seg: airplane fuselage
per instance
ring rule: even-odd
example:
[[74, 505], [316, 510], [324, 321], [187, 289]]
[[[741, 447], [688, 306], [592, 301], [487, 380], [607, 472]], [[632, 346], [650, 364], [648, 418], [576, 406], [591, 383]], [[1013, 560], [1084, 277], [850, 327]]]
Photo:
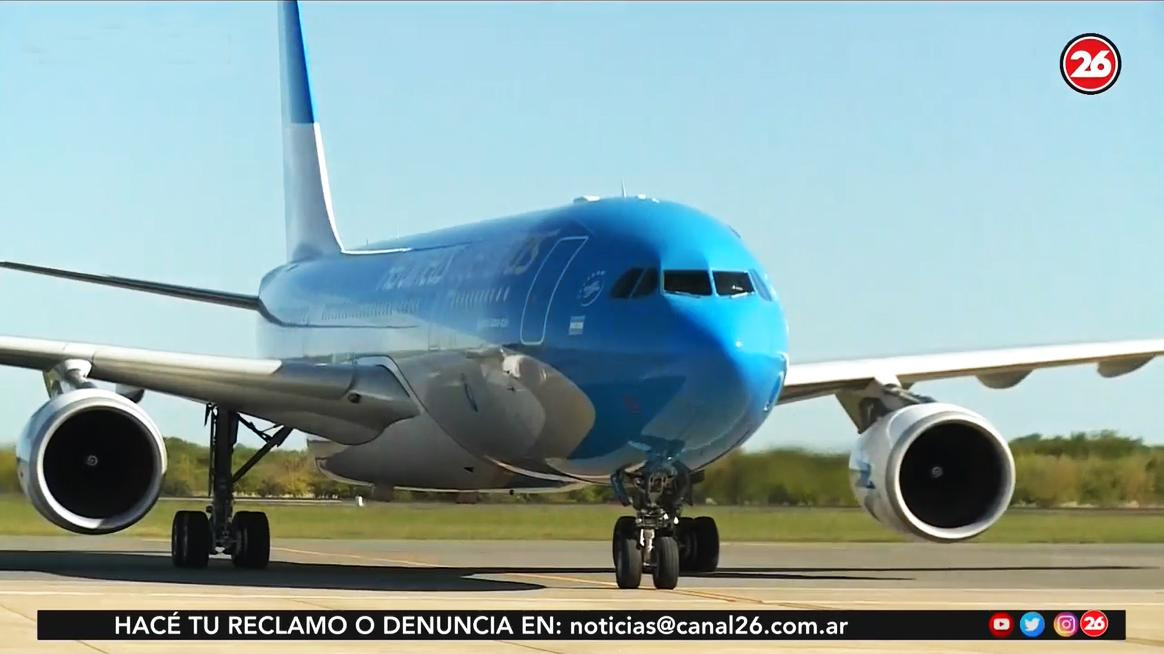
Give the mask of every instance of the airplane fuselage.
[[381, 362], [399, 374], [424, 410], [421, 416], [397, 423], [371, 442], [336, 446], [332, 434], [311, 442], [324, 471], [345, 479], [389, 486], [438, 489], [554, 488], [581, 481], [606, 482], [614, 471], [634, 468], [651, 459], [672, 461], [696, 471], [739, 445], [760, 426], [777, 399], [787, 366], [787, 329], [782, 310], [761, 267], [731, 227], [688, 207], [639, 197], [581, 201], [559, 208], [436, 231], [341, 254], [290, 263], [267, 274], [261, 286], [260, 346], [266, 356], [327, 361]]

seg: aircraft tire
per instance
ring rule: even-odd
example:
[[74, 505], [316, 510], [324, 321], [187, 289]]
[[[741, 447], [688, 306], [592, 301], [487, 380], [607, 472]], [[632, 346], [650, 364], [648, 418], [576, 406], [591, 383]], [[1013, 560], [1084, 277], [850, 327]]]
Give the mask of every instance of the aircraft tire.
[[174, 565], [180, 568], [205, 568], [208, 562], [211, 546], [211, 537], [209, 519], [205, 513], [198, 511], [177, 511], [174, 516], [172, 523], [171, 538], [171, 558]]
[[715, 571], [718, 567], [720, 548], [720, 540], [717, 526], [713, 518], [701, 515], [693, 520], [692, 527], [696, 542], [696, 554], [693, 571], [706, 573]]
[[238, 568], [262, 569], [268, 565], [270, 556], [270, 537], [269, 524], [266, 514], [261, 512], [242, 511], [235, 514], [231, 524], [233, 545], [231, 553], [232, 562]]
[[617, 586], [622, 589], [633, 589], [640, 587], [643, 568], [642, 550], [638, 547], [638, 540], [633, 528], [629, 531], [619, 531], [620, 520], [616, 525], [614, 536], [615, 562], [615, 574]]
[[698, 572], [699, 546], [698, 535], [692, 518], [681, 517], [674, 531], [674, 535], [679, 545], [680, 572]]
[[673, 536], [656, 536], [653, 541], [653, 553], [652, 580], [656, 589], [672, 589], [676, 587], [678, 581], [680, 564], [678, 543]]
[[617, 567], [619, 552], [620, 542], [627, 538], [635, 538], [635, 518], [631, 516], [622, 516], [617, 519], [614, 527], [612, 541], [612, 561]]

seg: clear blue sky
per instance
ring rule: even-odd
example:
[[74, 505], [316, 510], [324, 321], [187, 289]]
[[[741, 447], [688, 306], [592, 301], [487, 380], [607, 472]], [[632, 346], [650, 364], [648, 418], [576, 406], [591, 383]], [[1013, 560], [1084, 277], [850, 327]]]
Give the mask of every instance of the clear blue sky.
[[[307, 4], [302, 9], [317, 110], [325, 138], [339, 228], [350, 245], [565, 202], [580, 194], [644, 193], [692, 204], [733, 224], [768, 268], [789, 313], [793, 361], [1067, 341], [1164, 336], [1164, 4], [835, 5], [405, 4]], [[283, 255], [276, 7], [266, 4], [0, 4], [0, 258], [248, 292]], [[236, 355], [254, 354], [254, 316], [243, 312], [11, 273], [0, 274], [0, 333]], [[1135, 374], [1105, 381], [1089, 369], [1039, 372], [1011, 391], [991, 391], [970, 380], [928, 384], [921, 390], [984, 412], [1008, 435], [1112, 427], [1164, 444], [1158, 397], [1164, 392], [1164, 361]], [[853, 440], [852, 428], [832, 399], [779, 409], [749, 445], [797, 444], [842, 450]], [[1085, 31], [1112, 37], [1123, 56], [1123, 71], [1113, 90], [1095, 97], [1076, 94], [1060, 78], [1057, 58], [1068, 39]], [[37, 372], [0, 370], [0, 441], [11, 440], [44, 397]], [[202, 439], [200, 406], [152, 395], [145, 403], [168, 434]]]

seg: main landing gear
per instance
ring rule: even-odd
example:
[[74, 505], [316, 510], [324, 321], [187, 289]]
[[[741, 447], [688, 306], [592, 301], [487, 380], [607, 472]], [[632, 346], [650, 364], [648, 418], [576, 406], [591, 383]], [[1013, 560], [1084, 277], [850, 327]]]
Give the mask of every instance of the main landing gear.
[[[211, 501], [205, 512], [193, 511], [178, 511], [173, 518], [171, 537], [171, 557], [175, 566], [183, 568], [205, 568], [210, 555], [216, 553], [229, 553], [235, 566], [242, 568], [265, 568], [270, 558], [270, 532], [266, 513], [250, 511], [233, 512], [233, 485], [273, 448], [281, 445], [293, 429], [283, 426], [272, 434], [259, 429], [236, 412], [211, 405], [206, 409], [210, 425], [210, 459], [209, 482]], [[232, 472], [232, 457], [240, 423], [264, 439], [265, 443], [237, 472]]]
[[681, 572], [714, 572], [718, 566], [719, 552], [719, 534], [714, 520], [709, 517], [688, 518], [679, 516], [682, 504], [691, 501], [690, 490], [703, 476], [699, 473], [692, 473], [670, 464], [663, 464], [641, 473], [618, 472], [611, 478], [615, 492], [624, 505], [632, 505], [637, 513], [635, 517], [623, 516], [616, 521], [613, 532], [612, 549], [616, 580], [619, 588], [638, 588], [644, 571], [649, 571], [656, 589], [675, 589]]

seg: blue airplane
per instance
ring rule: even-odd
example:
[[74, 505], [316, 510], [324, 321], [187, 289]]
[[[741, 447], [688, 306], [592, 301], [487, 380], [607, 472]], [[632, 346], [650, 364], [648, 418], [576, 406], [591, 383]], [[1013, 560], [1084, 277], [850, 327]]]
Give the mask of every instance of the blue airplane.
[[[229, 554], [237, 567], [262, 568], [269, 562], [269, 524], [263, 512], [233, 510], [234, 483], [264, 455], [298, 429], [323, 473], [385, 495], [395, 488], [466, 492], [545, 492], [606, 483], [629, 510], [612, 528], [612, 562], [619, 587], [637, 588], [645, 571], [657, 588], [674, 588], [681, 573], [712, 573], [719, 566], [719, 533], [711, 518], [682, 516], [707, 466], [741, 445], [779, 404], [833, 395], [851, 418], [858, 434], [849, 464], [854, 494], [871, 515], [892, 530], [935, 542], [954, 542], [978, 535], [1000, 519], [1014, 490], [1014, 462], [1004, 437], [982, 415], [916, 393], [914, 383], [971, 375], [993, 389], [1014, 386], [1036, 368], [1092, 363], [1108, 378], [1133, 371], [1164, 351], [1164, 340], [1091, 343], [814, 363], [790, 363], [787, 321], [764, 268], [729, 224], [690, 207], [646, 197], [580, 198], [564, 206], [411, 236], [356, 249], [344, 248], [336, 232], [319, 124], [315, 122], [297, 4], [279, 5], [287, 261], [264, 276], [254, 296], [8, 262], [0, 267], [235, 307], [258, 317], [261, 358], [220, 357], [0, 336], [0, 364], [41, 370], [49, 398], [24, 427], [17, 449], [21, 487], [42, 516], [65, 529], [84, 534], [114, 533], [141, 520], [158, 498], [166, 465], [165, 445], [154, 422], [138, 403], [147, 390], [205, 403], [210, 419], [212, 503], [206, 512], [178, 511], [173, 520], [171, 554], [177, 567], [204, 568], [212, 554]], [[266, 444], [236, 471], [230, 461], [240, 426], [255, 430]], [[272, 423], [268, 429], [255, 428], [254, 417]]]

